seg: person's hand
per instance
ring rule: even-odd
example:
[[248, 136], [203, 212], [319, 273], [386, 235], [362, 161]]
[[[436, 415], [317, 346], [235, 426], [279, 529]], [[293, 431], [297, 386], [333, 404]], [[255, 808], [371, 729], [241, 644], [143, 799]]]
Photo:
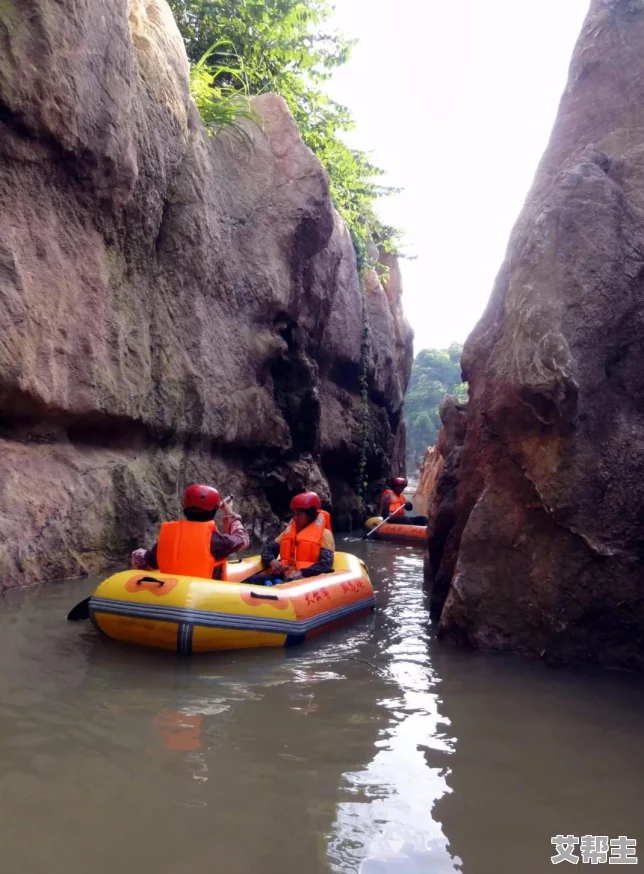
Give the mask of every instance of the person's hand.
[[291, 581], [296, 580], [302, 578], [301, 572], [295, 569], [293, 569], [286, 572], [285, 577], [286, 580]]
[[270, 569], [274, 572], [278, 574], [282, 574], [285, 569], [281, 561], [277, 558], [272, 560], [269, 565]]
[[407, 501], [404, 506], [404, 509], [409, 512], [413, 510], [413, 505], [411, 502]]
[[142, 548], [132, 551], [131, 556], [130, 565], [131, 569], [142, 570], [146, 570], [148, 566], [146, 562], [146, 550]]
[[220, 506], [224, 517], [228, 517], [233, 515], [233, 500], [230, 496], [222, 501]]

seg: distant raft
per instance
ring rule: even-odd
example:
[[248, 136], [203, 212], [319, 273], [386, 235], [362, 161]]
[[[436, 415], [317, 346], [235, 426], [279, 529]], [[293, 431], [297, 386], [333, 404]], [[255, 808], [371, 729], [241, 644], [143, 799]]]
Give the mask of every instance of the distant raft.
[[[372, 540], [376, 539], [401, 542], [416, 543], [420, 545], [424, 545], [427, 538], [427, 525], [410, 525], [388, 522], [380, 526], [376, 532], [368, 538]], [[384, 521], [382, 516], [368, 518], [364, 525], [365, 529], [367, 533]]]
[[114, 574], [100, 584], [88, 603], [89, 616], [96, 628], [108, 637], [119, 641], [176, 651], [184, 654], [263, 647], [277, 647], [297, 644], [370, 613], [375, 608], [375, 596], [365, 563], [352, 554], [335, 553], [334, 572], [271, 587], [245, 584], [241, 581], [261, 569], [260, 557], [228, 562], [228, 578], [226, 582], [147, 571], [127, 571]]

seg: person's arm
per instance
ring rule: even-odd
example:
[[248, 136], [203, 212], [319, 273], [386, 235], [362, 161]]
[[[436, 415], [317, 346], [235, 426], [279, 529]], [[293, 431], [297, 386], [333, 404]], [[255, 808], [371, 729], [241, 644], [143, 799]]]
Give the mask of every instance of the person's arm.
[[324, 533], [320, 550], [320, 554], [317, 562], [301, 571], [301, 575], [305, 578], [332, 572], [334, 563], [335, 545], [332, 533], [327, 529]]
[[282, 533], [277, 538], [265, 542], [262, 548], [260, 556], [264, 567], [268, 567], [271, 563], [279, 558], [281, 538], [282, 540]]
[[224, 532], [213, 532], [211, 539], [211, 552], [214, 558], [219, 561], [224, 559], [234, 553], [248, 548], [250, 542], [249, 537], [238, 515], [231, 513], [224, 516]]
[[132, 552], [130, 565], [132, 569], [143, 570], [153, 570], [158, 569], [157, 554], [157, 543], [150, 550], [138, 549]]
[[220, 561], [238, 551], [248, 548], [250, 542], [249, 537], [241, 521], [241, 517], [233, 512], [232, 498], [222, 501], [221, 507], [223, 518], [223, 532], [213, 532], [211, 539], [211, 553], [215, 560]]
[[265, 543], [260, 556], [264, 568], [269, 568], [277, 574], [282, 575], [286, 573], [286, 568], [280, 559], [280, 548], [284, 533], [283, 531], [280, 535], [273, 540]]

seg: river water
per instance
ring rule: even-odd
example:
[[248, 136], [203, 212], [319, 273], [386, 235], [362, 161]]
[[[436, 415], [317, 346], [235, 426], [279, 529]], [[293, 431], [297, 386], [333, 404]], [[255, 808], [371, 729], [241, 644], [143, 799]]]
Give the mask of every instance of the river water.
[[541, 874], [553, 869], [551, 837], [560, 834], [638, 837], [643, 858], [644, 699], [640, 680], [622, 675], [551, 669], [523, 659], [464, 654], [439, 646], [428, 633], [427, 601], [422, 589], [422, 554], [417, 548], [364, 542], [354, 538], [337, 545], [366, 559], [380, 604], [373, 616], [297, 649], [208, 655], [185, 660], [172, 654], [125, 647], [100, 638], [87, 623], [65, 623], [66, 611], [94, 588], [91, 580], [48, 585], [0, 598], [0, 828], [3, 874], [176, 874], [200, 870], [222, 874], [302, 874], [355, 871], [364, 874]]

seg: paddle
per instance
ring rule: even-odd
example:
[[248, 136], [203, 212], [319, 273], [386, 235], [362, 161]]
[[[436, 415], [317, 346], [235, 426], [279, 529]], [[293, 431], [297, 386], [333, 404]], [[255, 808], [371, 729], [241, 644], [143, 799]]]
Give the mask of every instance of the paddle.
[[363, 539], [368, 539], [369, 536], [377, 531], [381, 526], [385, 524], [395, 515], [399, 513], [400, 507], [398, 510], [393, 512], [385, 519], [375, 527], [371, 529], [367, 535], [363, 535]]
[[89, 608], [90, 596], [79, 603], [68, 613], [67, 620], [72, 621], [80, 621], [90, 619]]

